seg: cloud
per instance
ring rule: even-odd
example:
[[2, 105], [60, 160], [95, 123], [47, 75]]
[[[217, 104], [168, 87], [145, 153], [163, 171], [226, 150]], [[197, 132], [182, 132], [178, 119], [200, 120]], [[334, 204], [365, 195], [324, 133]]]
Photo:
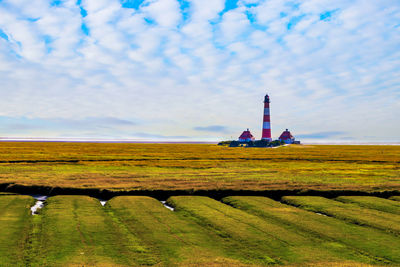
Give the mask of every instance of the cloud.
[[71, 124], [100, 125], [106, 125], [127, 126], [132, 126], [137, 125], [137, 123], [127, 120], [117, 118], [109, 117], [89, 117], [85, 118], [76, 120], [70, 119], [51, 119], [50, 121], [62, 123]]
[[154, 139], [161, 140], [181, 140], [190, 139], [190, 137], [186, 136], [176, 135], [178, 136], [168, 136], [164, 135], [156, 134], [149, 133], [137, 132], [132, 135], [138, 138], [142, 138], [148, 140], [156, 140]]
[[[277, 136], [287, 127], [300, 133], [345, 132], [347, 137], [362, 139], [367, 132], [377, 140], [400, 135], [400, 74], [399, 32], [400, 4], [394, 0], [371, 1], [337, 1], [319, 0], [293, 1], [269, 0], [211, 1], [143, 0], [79, 0], [54, 1], [2, 0], [0, 4], [0, 116], [11, 118], [7, 123], [10, 129], [3, 128], [2, 135], [14, 134], [24, 135], [94, 134], [87, 128], [94, 127], [107, 135], [125, 137], [140, 131], [134, 127], [141, 126], [143, 132], [164, 136], [185, 136], [201, 139], [228, 139], [239, 134], [243, 128], [260, 129], [255, 135], [259, 138], [261, 134], [262, 100], [267, 91], [271, 96], [272, 136]], [[222, 130], [198, 130], [206, 125], [227, 127]], [[323, 138], [337, 138], [326, 134]], [[19, 118], [30, 118], [30, 123]]]
[[[311, 139], [320, 139], [335, 138], [341, 135], [346, 134], [346, 132], [342, 132], [338, 131], [338, 132], [333, 131], [331, 132], [318, 132], [306, 134], [301, 134], [296, 136], [296, 138]], [[342, 138], [348, 139], [352, 137], [342, 137], [339, 139], [344, 139]]]
[[242, 35], [249, 31], [246, 31], [250, 25], [250, 22], [247, 17], [245, 13], [246, 9], [242, 7], [243, 8], [237, 8], [229, 11], [223, 14], [222, 20], [219, 24], [220, 29], [221, 41], [225, 43], [230, 43], [238, 39]]
[[214, 125], [210, 126], [200, 127], [201, 126], [194, 127], [194, 130], [198, 131], [211, 132], [219, 132], [224, 133], [228, 131], [227, 127], [219, 125]]
[[178, 2], [174, 0], [153, 0], [149, 1], [145, 1], [146, 5], [141, 10], [150, 17], [153, 18], [160, 27], [175, 28], [181, 19], [181, 15]]
[[[130, 131], [136, 127], [137, 123], [127, 120], [109, 117], [90, 117], [74, 119], [56, 118], [37, 118], [17, 117], [19, 118], [2, 116], [0, 119], [1, 124], [0, 129], [0, 134], [6, 136], [18, 135], [23, 136], [35, 136], [38, 134], [43, 134], [45, 138], [50, 131], [59, 136], [72, 136], [70, 135], [80, 136], [80, 132], [88, 132], [93, 131], [93, 135], [101, 136], [116, 130], [121, 131]], [[100, 134], [96, 134], [97, 131]]]

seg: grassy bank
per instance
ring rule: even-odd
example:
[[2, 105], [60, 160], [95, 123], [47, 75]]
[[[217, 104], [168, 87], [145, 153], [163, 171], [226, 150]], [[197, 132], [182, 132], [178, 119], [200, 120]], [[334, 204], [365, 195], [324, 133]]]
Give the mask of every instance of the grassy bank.
[[152, 257], [133, 234], [126, 231], [108, 215], [97, 199], [83, 196], [56, 196], [48, 199], [45, 207], [41, 210], [40, 215], [33, 217], [36, 221], [36, 234], [33, 236], [31, 253], [33, 254], [31, 261], [34, 266], [131, 266], [153, 264]]
[[[355, 224], [344, 218], [333, 218], [288, 205], [263, 197], [250, 197], [238, 196], [226, 197], [221, 202], [207, 197], [195, 196], [175, 196], [168, 199], [167, 203], [175, 207], [174, 212], [168, 209], [159, 201], [153, 198], [142, 196], [128, 196], [116, 197], [108, 201], [103, 208], [97, 199], [86, 196], [57, 196], [48, 198], [38, 215], [30, 215], [30, 207], [36, 202], [32, 197], [16, 195], [0, 195], [0, 266], [11, 266], [261, 266], [274, 265], [297, 266], [339, 266], [400, 265], [400, 237], [368, 225]], [[329, 200], [349, 207], [353, 205], [365, 210], [357, 204], [346, 204], [333, 200]], [[354, 212], [354, 208], [349, 208], [349, 213]], [[360, 219], [366, 214], [360, 212]], [[397, 214], [382, 212], [391, 215]]]
[[24, 266], [27, 255], [28, 247], [28, 241], [31, 230], [31, 221], [30, 208], [34, 203], [34, 199], [28, 196], [10, 195], [0, 195], [0, 261], [2, 266]]
[[365, 225], [387, 231], [400, 236], [400, 215], [388, 213], [372, 209], [361, 207], [359, 205], [350, 203], [344, 203], [337, 201], [315, 196], [288, 196], [282, 198], [282, 201], [289, 204], [297, 206], [310, 211], [317, 212], [348, 221], [360, 225]]
[[155, 262], [164, 265], [185, 265], [190, 264], [199, 265], [236, 265], [247, 261], [252, 263], [257, 261], [257, 259], [248, 259], [248, 249], [240, 252], [235, 241], [220, 237], [215, 231], [208, 231], [196, 223], [186, 216], [180, 216], [180, 213], [173, 212], [164, 207], [160, 202], [152, 198], [136, 196], [130, 196], [128, 197], [118, 197], [114, 198], [107, 203], [107, 208], [114, 213], [127, 228], [131, 232], [138, 236], [143, 242], [147, 246], [152, 249], [152, 253]]
[[298, 208], [286, 205], [270, 199], [262, 197], [227, 197], [222, 201], [234, 207], [255, 215], [266, 220], [273, 220], [282, 225], [287, 225], [287, 227], [291, 227], [297, 231], [307, 233], [307, 235], [324, 239], [334, 247], [346, 249], [348, 253], [353, 252], [358, 261], [366, 261], [372, 264], [391, 264], [396, 265], [400, 264], [400, 239], [393, 235], [380, 230], [364, 226], [356, 225], [342, 220], [318, 214]]
[[359, 190], [363, 191], [400, 190], [400, 146], [287, 146], [274, 149], [260, 148], [231, 148], [212, 145], [178, 144], [118, 144], [96, 143], [47, 143], [25, 142], [0, 142], [0, 183], [15, 183], [28, 186], [36, 186], [107, 189], [116, 191], [135, 190], [229, 190], [293, 190], [297, 189], [330, 190]]
[[248, 254], [248, 258], [254, 263], [263, 264], [305, 264], [309, 263], [320, 264], [332, 262], [341, 262], [343, 263], [363, 259], [354, 255], [345, 247], [299, 231], [294, 228], [266, 218], [262, 219], [209, 198], [203, 197], [182, 196], [178, 197], [172, 197], [167, 201], [175, 207], [178, 213], [186, 214], [187, 217], [195, 220], [198, 224], [210, 229], [225, 238], [237, 242], [237, 248]]
[[396, 201], [400, 201], [400, 196], [394, 196], [390, 197], [390, 199]]
[[399, 215], [400, 215], [400, 203], [393, 200], [385, 199], [376, 197], [362, 196], [342, 196], [335, 199], [337, 200], [346, 203], [353, 203], [359, 205], [359, 206], [368, 208], [373, 209], [384, 212], [393, 213]]

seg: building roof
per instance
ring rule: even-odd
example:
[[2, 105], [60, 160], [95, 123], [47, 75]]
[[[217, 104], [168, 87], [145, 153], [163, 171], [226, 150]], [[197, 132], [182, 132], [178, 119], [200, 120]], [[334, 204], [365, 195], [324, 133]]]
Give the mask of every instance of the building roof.
[[248, 128], [247, 130], [242, 133], [239, 138], [240, 139], [252, 139], [254, 138], [250, 131], [249, 130]]
[[280, 136], [279, 139], [282, 140], [294, 139], [293, 135], [290, 133], [290, 130], [289, 132], [287, 128]]

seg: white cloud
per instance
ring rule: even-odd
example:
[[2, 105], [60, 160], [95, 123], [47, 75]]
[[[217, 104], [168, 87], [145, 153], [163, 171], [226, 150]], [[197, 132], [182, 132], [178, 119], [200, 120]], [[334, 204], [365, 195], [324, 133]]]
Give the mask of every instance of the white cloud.
[[201, 0], [194, 0], [190, 2], [192, 10], [192, 19], [195, 20], [203, 21], [210, 20], [216, 17], [220, 11], [221, 12], [224, 9], [225, 1], [223, 0], [208, 1], [206, 4]]
[[266, 24], [272, 21], [279, 19], [281, 15], [288, 13], [291, 9], [287, 2], [279, 0], [268, 0], [270, 1], [265, 1], [263, 2], [259, 5], [253, 8], [253, 12], [255, 13], [257, 20], [260, 24]]
[[181, 14], [179, 11], [179, 3], [175, 0], [152, 0], [147, 2], [150, 3], [142, 9], [144, 13], [149, 14], [150, 17], [154, 18], [157, 23], [162, 27], [172, 28], [176, 27], [181, 19]]
[[[365, 131], [372, 131], [370, 135], [384, 139], [395, 133], [399, 135], [400, 64], [398, 48], [400, 43], [400, 5], [395, 1], [298, 1], [240, 1], [238, 7], [223, 13], [226, 1], [191, 1], [188, 10], [188, 18], [184, 21], [177, 0], [146, 0], [138, 10], [123, 8], [118, 0], [82, 0], [81, 6], [88, 14], [84, 18], [76, 1], [65, 1], [60, 5], [51, 7], [49, 1], [4, 1], [0, 1], [0, 29], [9, 39], [0, 38], [0, 87], [2, 93], [0, 115], [11, 118], [47, 119], [58, 118], [65, 120], [92, 118], [115, 118], [125, 120], [141, 120], [141, 125], [131, 125], [129, 132], [110, 124], [109, 135], [134, 137], [134, 133], [148, 132], [149, 136], [190, 136], [194, 139], [210, 139], [209, 135], [193, 129], [218, 124], [230, 130], [214, 139], [235, 137], [244, 128], [250, 127], [259, 136], [263, 94], [268, 90], [272, 101], [272, 129], [275, 137], [286, 127], [303, 134], [327, 131], [340, 131], [357, 138], [364, 136]], [[74, 126], [68, 123], [68, 134], [74, 135]], [[330, 13], [329, 19], [320, 20], [320, 15]], [[86, 36], [81, 27], [85, 24], [90, 34]], [[245, 4], [257, 4], [247, 8]], [[50, 130], [44, 134], [52, 135]]]
[[228, 42], [229, 43], [236, 40], [238, 38], [247, 30], [250, 25], [250, 23], [246, 16], [244, 12], [246, 10], [243, 8], [236, 8], [225, 13], [222, 18], [220, 25], [221, 36], [224, 42]]

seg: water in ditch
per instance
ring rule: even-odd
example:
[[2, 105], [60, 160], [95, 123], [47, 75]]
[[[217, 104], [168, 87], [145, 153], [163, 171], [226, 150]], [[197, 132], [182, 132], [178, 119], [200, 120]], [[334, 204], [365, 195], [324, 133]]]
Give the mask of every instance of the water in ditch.
[[30, 208], [31, 210], [31, 214], [33, 215], [37, 215], [39, 209], [43, 208], [45, 202], [47, 198], [47, 196], [41, 195], [31, 195], [37, 200], [35, 204], [35, 205]]
[[176, 210], [175, 209], [167, 204], [166, 205], [166, 201], [161, 201], [161, 202], [164, 206], [165, 207], [170, 210], [172, 211]]

